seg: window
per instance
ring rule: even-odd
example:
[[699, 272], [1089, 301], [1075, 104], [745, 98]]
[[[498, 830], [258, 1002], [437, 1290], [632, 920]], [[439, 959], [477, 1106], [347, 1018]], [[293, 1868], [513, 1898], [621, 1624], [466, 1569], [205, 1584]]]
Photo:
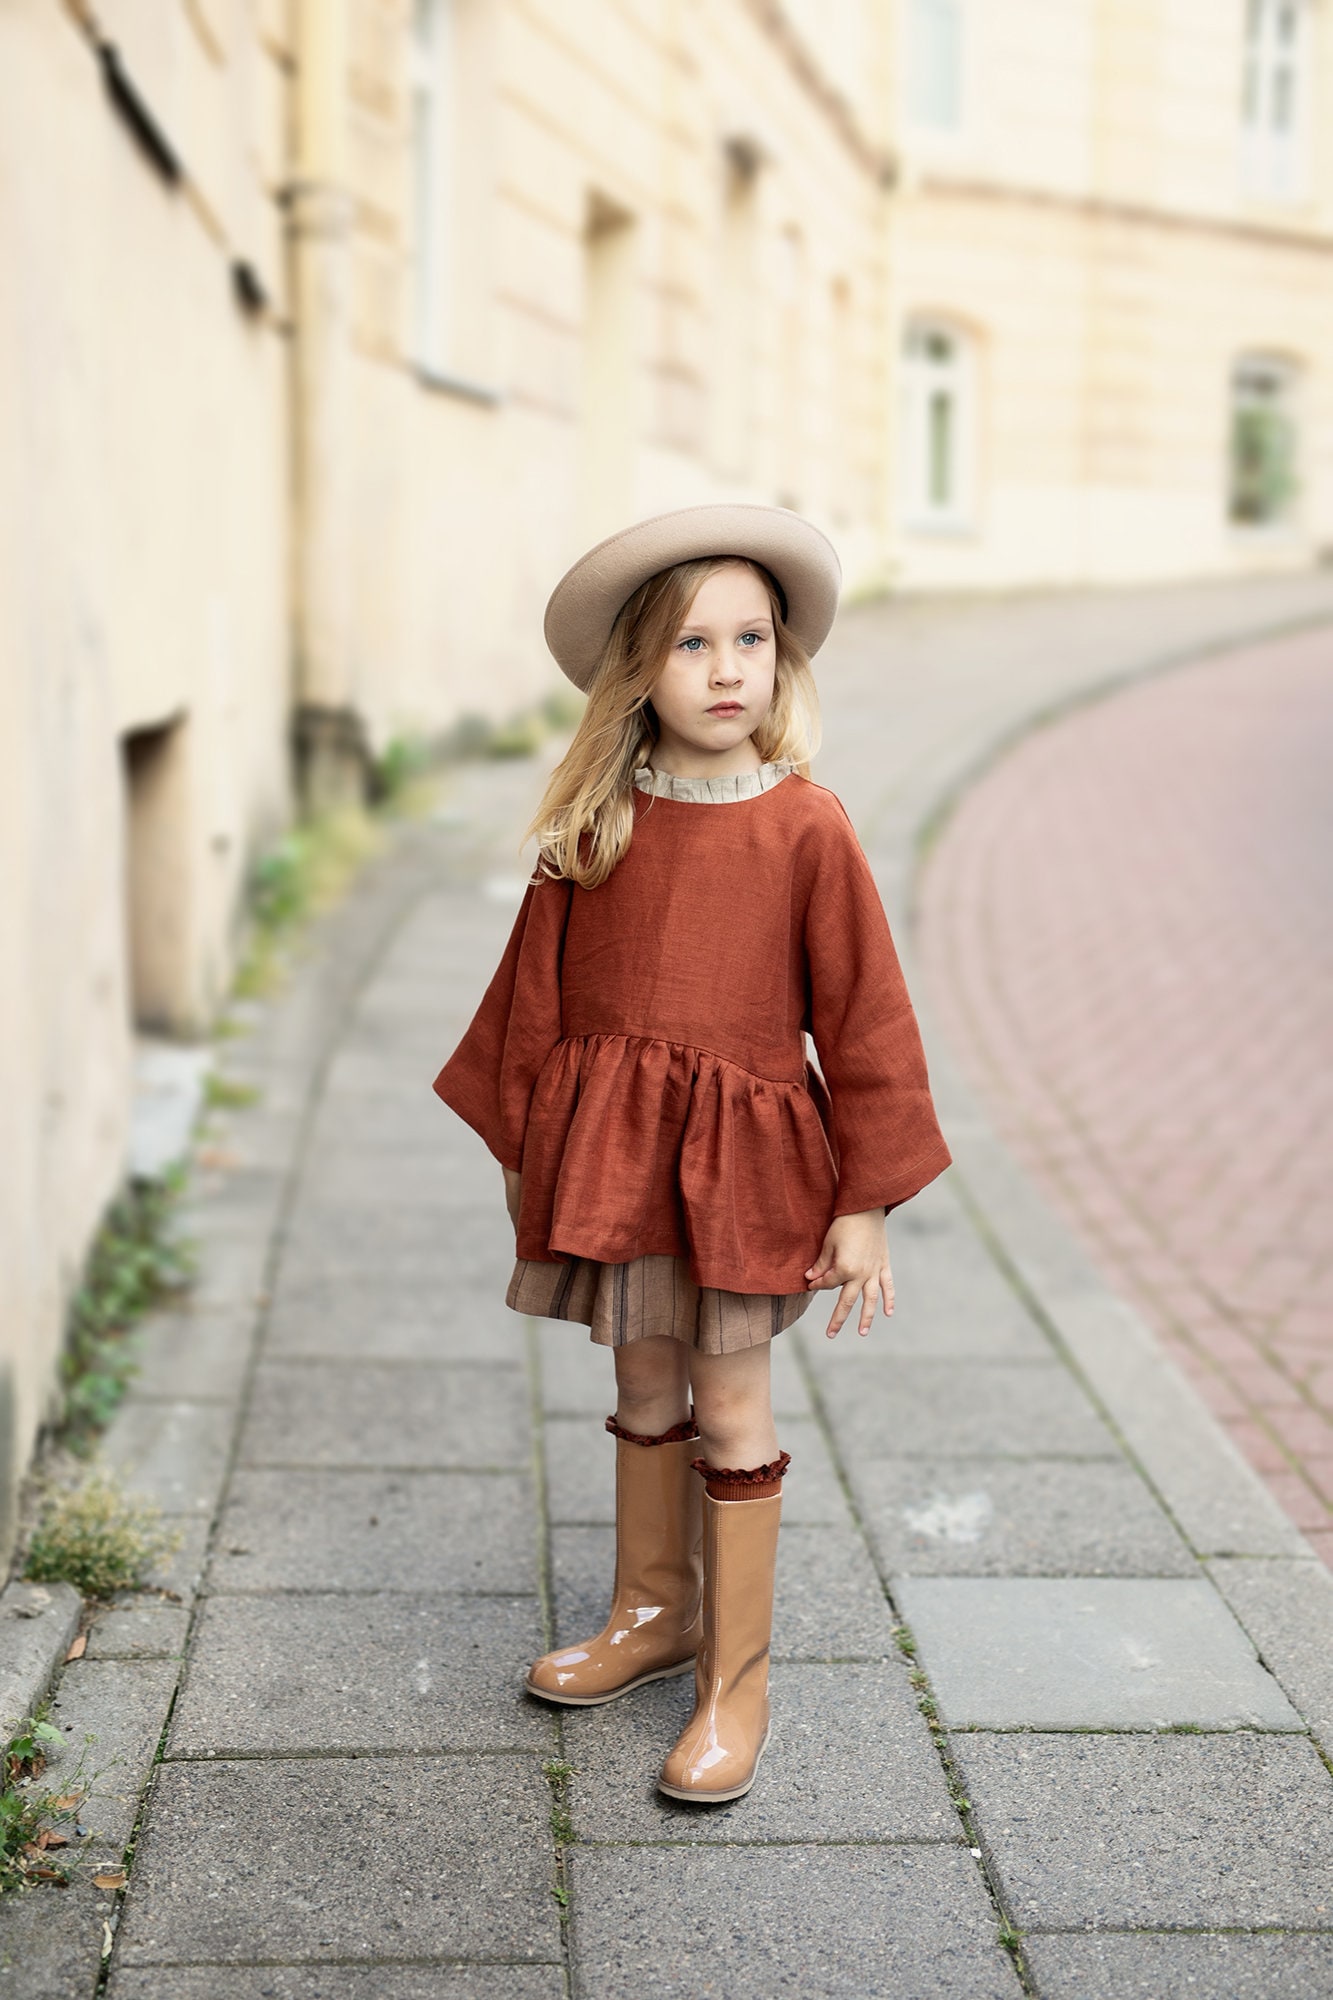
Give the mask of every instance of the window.
[[940, 133], [957, 133], [963, 125], [964, 11], [965, 0], [907, 0], [906, 66], [908, 121], [917, 128]]
[[415, 253], [412, 339], [415, 360], [426, 368], [440, 370], [446, 360], [450, 298], [447, 277], [450, 249], [445, 233], [450, 201], [451, 134], [448, 129], [451, 89], [450, 62], [452, 33], [451, 0], [414, 0], [410, 60], [413, 225]]
[[1298, 494], [1296, 395], [1296, 369], [1283, 359], [1253, 355], [1240, 358], [1232, 372], [1231, 390], [1229, 515], [1233, 523], [1244, 528], [1277, 528], [1291, 520]]
[[946, 322], [914, 321], [907, 330], [904, 361], [904, 494], [908, 524], [925, 528], [961, 528], [969, 525], [973, 507], [973, 356], [971, 340]]
[[1246, 0], [1245, 35], [1242, 89], [1242, 172], [1247, 191], [1259, 197], [1278, 200], [1299, 198], [1304, 190], [1304, 134], [1307, 121], [1308, 0]]

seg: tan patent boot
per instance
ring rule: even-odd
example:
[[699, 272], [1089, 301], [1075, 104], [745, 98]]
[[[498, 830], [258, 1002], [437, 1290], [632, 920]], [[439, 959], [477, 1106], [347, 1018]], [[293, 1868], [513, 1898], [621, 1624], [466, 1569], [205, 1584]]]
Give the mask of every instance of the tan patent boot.
[[696, 1701], [693, 1715], [664, 1764], [658, 1784], [667, 1797], [703, 1803], [721, 1803], [741, 1797], [752, 1787], [769, 1734], [768, 1670], [773, 1608], [774, 1577], [781, 1509], [781, 1487], [768, 1498], [721, 1501], [704, 1494], [704, 1580], [703, 1637], [696, 1663]]
[[603, 1704], [652, 1681], [685, 1673], [693, 1665], [701, 1634], [701, 1489], [691, 1465], [698, 1448], [698, 1431], [691, 1420], [652, 1440], [624, 1432], [608, 1417], [606, 1426], [616, 1437], [616, 1565], [611, 1608], [606, 1625], [595, 1638], [548, 1653], [531, 1665], [526, 1684], [530, 1692], [548, 1701], [575, 1706]]

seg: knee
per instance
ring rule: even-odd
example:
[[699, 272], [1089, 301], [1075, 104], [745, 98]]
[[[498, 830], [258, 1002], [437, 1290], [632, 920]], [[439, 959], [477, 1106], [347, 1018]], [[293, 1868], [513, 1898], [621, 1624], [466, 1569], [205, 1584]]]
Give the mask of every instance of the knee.
[[749, 1393], [747, 1386], [723, 1380], [694, 1384], [694, 1402], [696, 1421], [707, 1439], [715, 1461], [727, 1458], [727, 1454], [742, 1449], [754, 1433], [756, 1425], [769, 1418], [768, 1396]]
[[643, 1339], [616, 1351], [616, 1384], [622, 1405], [649, 1404], [680, 1387], [685, 1377], [685, 1356], [677, 1341], [666, 1339]]

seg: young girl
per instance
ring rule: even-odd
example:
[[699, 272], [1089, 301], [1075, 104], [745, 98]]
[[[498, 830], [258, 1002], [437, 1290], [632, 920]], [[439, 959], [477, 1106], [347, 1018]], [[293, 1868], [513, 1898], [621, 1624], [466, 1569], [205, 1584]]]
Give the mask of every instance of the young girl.
[[[775, 1436], [769, 1385], [770, 1343], [824, 1290], [836, 1290], [828, 1337], [856, 1310], [861, 1335], [894, 1303], [884, 1219], [951, 1162], [934, 1113], [919, 1032], [872, 873], [842, 804], [808, 776], [820, 726], [809, 660], [829, 633], [841, 577], [834, 549], [814, 527], [786, 509], [719, 504], [683, 510], [635, 525], [595, 547], [561, 581], [547, 606], [546, 637], [559, 666], [588, 696], [586, 711], [531, 824], [540, 852], [502, 959], [470, 1026], [433, 1087], [480, 1135], [503, 1167], [517, 1254], [505, 1302], [520, 1313], [581, 1322], [613, 1352], [616, 1384], [616, 1558], [610, 1617], [599, 1635], [536, 1660], [526, 1682], [533, 1695], [570, 1706], [604, 1703], [654, 1680], [695, 1670], [695, 1709], [657, 1781], [669, 1797], [718, 1803], [748, 1791], [769, 1735], [768, 1666], [781, 1484], [790, 1460]], [[808, 1029], [823, 1073], [805, 1055]]]

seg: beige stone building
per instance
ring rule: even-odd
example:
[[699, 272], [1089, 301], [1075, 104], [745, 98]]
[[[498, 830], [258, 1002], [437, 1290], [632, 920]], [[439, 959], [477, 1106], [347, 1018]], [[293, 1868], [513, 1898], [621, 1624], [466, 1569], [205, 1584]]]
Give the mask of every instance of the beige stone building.
[[887, 235], [895, 409], [893, 569], [911, 587], [1120, 580], [1301, 565], [1333, 548], [1333, 7], [1317, 0], [894, 0], [892, 144], [898, 169]]
[[1, 1075], [8, 1113], [0, 1174], [0, 1521], [50, 1399], [67, 1299], [101, 1212], [124, 1172], [135, 1033], [202, 1034], [229, 990], [249, 867], [297, 809], [360, 789], [367, 761], [398, 735], [443, 736], [469, 711], [499, 720], [542, 698], [557, 680], [539, 639], [550, 584], [592, 538], [635, 514], [725, 495], [796, 505], [833, 535], [852, 590], [1111, 579], [1304, 561], [1333, 542], [1330, 0], [297, 0], [5, 0], [0, 18], [0, 747]]

